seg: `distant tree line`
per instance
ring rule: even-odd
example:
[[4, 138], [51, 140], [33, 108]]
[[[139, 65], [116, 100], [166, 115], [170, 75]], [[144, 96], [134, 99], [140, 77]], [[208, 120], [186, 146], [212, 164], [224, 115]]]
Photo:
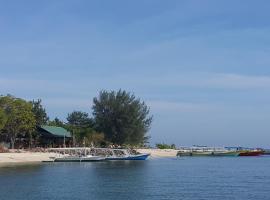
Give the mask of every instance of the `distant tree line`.
[[16, 139], [22, 137], [27, 139], [29, 147], [35, 146], [38, 142], [39, 134], [38, 136], [37, 127], [43, 125], [60, 126], [70, 131], [73, 138], [73, 146], [88, 146], [92, 145], [97, 146], [107, 146], [111, 144], [139, 146], [145, 145], [148, 141], [147, 133], [150, 128], [152, 120], [149, 108], [144, 102], [137, 98], [132, 94], [123, 90], [115, 91], [104, 91], [106, 90], [100, 92], [98, 96], [93, 99], [92, 114], [91, 118], [88, 113], [81, 111], [74, 111], [68, 114], [65, 122], [56, 117], [55, 119], [50, 120], [42, 104], [42, 100], [40, 99], [29, 101], [10, 95], [0, 96], [0, 138], [10, 142], [12, 148], [14, 148]]

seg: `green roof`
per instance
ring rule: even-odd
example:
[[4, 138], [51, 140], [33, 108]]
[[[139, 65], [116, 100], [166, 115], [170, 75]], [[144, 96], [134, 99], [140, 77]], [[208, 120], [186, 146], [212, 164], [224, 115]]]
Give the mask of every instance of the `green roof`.
[[53, 135], [54, 135], [58, 137], [71, 137], [71, 133], [69, 132], [65, 129], [61, 127], [54, 126], [50, 126], [44, 125], [45, 126], [41, 126], [41, 128]]

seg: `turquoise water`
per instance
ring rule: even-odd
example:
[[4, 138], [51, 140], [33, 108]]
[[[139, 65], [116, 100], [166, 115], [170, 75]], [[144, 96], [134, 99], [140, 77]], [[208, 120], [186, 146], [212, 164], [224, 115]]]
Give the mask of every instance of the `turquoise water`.
[[152, 200], [156, 199], [181, 200], [247, 200], [270, 200], [270, 157], [250, 157], [216, 158], [196, 158], [188, 157], [186, 158], [164, 159], [152, 159], [145, 161], [117, 161], [93, 163], [49, 163], [36, 165], [14, 166], [0, 168], [0, 199], [7, 200], [57, 200], [62, 199], [71, 200], [79, 200], [102, 199], [110, 200], [143, 199]]

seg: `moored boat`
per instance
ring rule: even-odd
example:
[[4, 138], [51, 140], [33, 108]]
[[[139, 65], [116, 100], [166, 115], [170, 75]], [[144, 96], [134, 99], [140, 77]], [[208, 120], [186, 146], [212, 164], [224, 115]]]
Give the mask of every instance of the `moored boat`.
[[263, 155], [270, 155], [270, 149], [264, 149], [263, 151]]
[[210, 156], [214, 154], [210, 151], [192, 151], [191, 154], [191, 156]]
[[245, 151], [240, 151], [239, 154], [239, 156], [259, 156], [263, 154], [263, 151], [261, 150], [243, 150]]
[[54, 162], [89, 162], [102, 161], [106, 159], [104, 157], [96, 156], [89, 155], [85, 156], [77, 156], [67, 155], [69, 156], [59, 157], [54, 159]]
[[239, 153], [241, 152], [235, 151], [214, 151], [212, 155], [215, 156], [227, 156], [232, 157], [239, 156]]
[[116, 156], [111, 156], [104, 158], [107, 160], [145, 160], [151, 155], [149, 154], [138, 154], [136, 155], [132, 155]]
[[181, 156], [179, 157], [184, 156], [192, 156], [192, 152], [190, 151], [178, 151], [177, 154], [177, 156]]
[[145, 160], [151, 155], [147, 153], [140, 153], [134, 150], [130, 149], [122, 149], [100, 148], [87, 148], [83, 147], [85, 148], [52, 148], [51, 147], [50, 152], [58, 153], [59, 155], [58, 157], [50, 158], [49, 162], [91, 162], [95, 161], [112, 160]]

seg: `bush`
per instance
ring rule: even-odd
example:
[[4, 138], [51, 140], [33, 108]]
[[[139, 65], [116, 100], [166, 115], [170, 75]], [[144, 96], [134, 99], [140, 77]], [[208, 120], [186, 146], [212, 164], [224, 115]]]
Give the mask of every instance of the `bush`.
[[8, 149], [7, 149], [3, 146], [0, 144], [0, 153], [8, 153], [9, 152]]
[[157, 146], [156, 147], [159, 149], [176, 149], [176, 148], [175, 144], [167, 145], [169, 144], [161, 143], [163, 144], [159, 143], [155, 145]]

